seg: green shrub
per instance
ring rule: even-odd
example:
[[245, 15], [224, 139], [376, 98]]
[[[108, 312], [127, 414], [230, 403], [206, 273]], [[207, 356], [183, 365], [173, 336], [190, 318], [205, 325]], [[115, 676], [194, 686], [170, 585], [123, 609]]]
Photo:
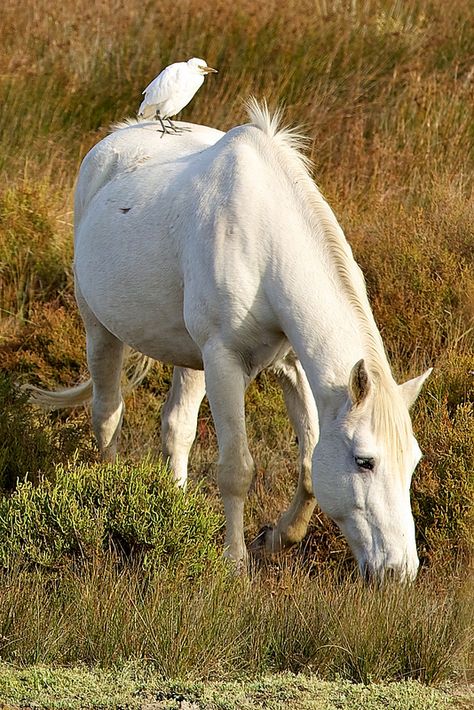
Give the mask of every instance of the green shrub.
[[19, 561], [55, 568], [77, 558], [91, 558], [112, 548], [125, 558], [138, 560], [146, 566], [169, 567], [185, 567], [190, 575], [198, 573], [209, 563], [221, 558], [221, 545], [219, 533], [223, 519], [212, 508], [202, 493], [197, 489], [183, 491], [176, 486], [168, 470], [161, 464], [147, 462], [134, 466], [122, 462], [104, 465], [80, 465], [73, 463], [56, 467], [54, 482], [43, 477], [36, 486], [27, 480], [19, 482], [15, 491], [0, 502], [0, 563], [6, 567]]
[[[52, 475], [56, 464], [67, 459], [77, 447], [83, 436], [83, 427], [77, 424], [73, 426], [62, 422], [54, 427], [46, 414], [37, 410], [28, 404], [28, 394], [21, 391], [7, 374], [0, 372], [0, 491], [13, 489], [18, 481], [28, 476], [30, 483], [36, 481], [40, 475], [47, 477]], [[88, 458], [91, 450], [83, 446], [83, 457]]]

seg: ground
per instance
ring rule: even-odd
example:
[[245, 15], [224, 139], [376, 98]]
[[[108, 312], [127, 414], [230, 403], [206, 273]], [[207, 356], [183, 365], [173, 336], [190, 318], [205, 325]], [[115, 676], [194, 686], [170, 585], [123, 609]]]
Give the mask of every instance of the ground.
[[398, 710], [442, 710], [450, 708], [466, 709], [474, 707], [474, 686], [447, 685], [437, 688], [425, 686], [413, 681], [396, 683], [363, 685], [342, 681], [326, 682], [309, 675], [284, 673], [236, 682], [215, 681], [207, 683], [179, 682], [164, 681], [149, 671], [131, 665], [116, 671], [88, 670], [84, 668], [51, 669], [44, 667], [17, 669], [7, 666], [0, 667], [0, 710], [104, 710], [108, 709], [125, 710], [250, 710], [258, 709], [275, 710], [290, 708], [297, 710], [374, 710], [379, 708]]

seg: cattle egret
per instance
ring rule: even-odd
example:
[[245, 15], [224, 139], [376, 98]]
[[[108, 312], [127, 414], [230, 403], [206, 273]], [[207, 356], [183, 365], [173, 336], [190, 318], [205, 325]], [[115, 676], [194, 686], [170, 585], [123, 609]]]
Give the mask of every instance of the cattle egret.
[[140, 106], [138, 116], [147, 119], [153, 118], [160, 121], [163, 133], [169, 133], [163, 121], [167, 120], [171, 129], [177, 133], [179, 129], [172, 123], [170, 118], [180, 112], [191, 100], [197, 91], [203, 85], [205, 75], [209, 73], [217, 73], [216, 69], [210, 68], [202, 58], [192, 58], [185, 62], [173, 63], [164, 69], [143, 91], [144, 98]]

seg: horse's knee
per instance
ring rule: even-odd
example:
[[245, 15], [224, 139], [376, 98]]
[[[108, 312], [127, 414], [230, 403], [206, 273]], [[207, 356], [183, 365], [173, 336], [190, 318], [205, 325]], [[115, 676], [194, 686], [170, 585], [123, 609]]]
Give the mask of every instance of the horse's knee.
[[227, 452], [221, 455], [218, 465], [218, 484], [222, 497], [229, 496], [240, 498], [244, 498], [247, 494], [254, 476], [255, 467], [253, 459], [248, 449], [243, 449], [239, 451]]
[[232, 560], [238, 570], [245, 569], [248, 555], [245, 543], [243, 521], [245, 501], [253, 476], [254, 464], [249, 452], [243, 451], [230, 457], [221, 456], [218, 466], [218, 483], [223, 502], [226, 521], [226, 527], [225, 556]]

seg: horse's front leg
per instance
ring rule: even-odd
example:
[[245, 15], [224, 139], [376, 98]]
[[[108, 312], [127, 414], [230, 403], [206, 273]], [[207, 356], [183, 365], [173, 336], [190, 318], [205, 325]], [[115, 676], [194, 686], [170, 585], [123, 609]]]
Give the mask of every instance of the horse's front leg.
[[162, 409], [161, 420], [162, 454], [168, 460], [175, 479], [179, 486], [185, 487], [187, 478], [187, 467], [190, 450], [195, 438], [199, 408], [205, 393], [205, 385], [204, 372], [179, 367], [175, 367], [173, 372], [172, 385], [165, 403]]
[[205, 372], [206, 389], [216, 429], [219, 449], [218, 474], [218, 484], [223, 501], [226, 523], [225, 555], [236, 563], [238, 570], [243, 569], [246, 565], [248, 555], [244, 540], [243, 521], [245, 500], [253, 478], [254, 464], [248, 447], [245, 423], [245, 392], [249, 379], [237, 354], [229, 350], [220, 343], [214, 340], [203, 347], [203, 357]]
[[289, 417], [298, 438], [299, 452], [299, 476], [296, 491], [289, 507], [281, 516], [276, 526], [272, 528], [265, 528], [256, 539], [253, 545], [254, 550], [262, 549], [269, 552], [276, 552], [302, 540], [307, 531], [308, 525], [316, 503], [313, 493], [311, 472], [313, 451], [318, 439], [319, 431], [317, 410], [308, 381], [300, 363], [292, 351], [271, 368], [281, 385]]

